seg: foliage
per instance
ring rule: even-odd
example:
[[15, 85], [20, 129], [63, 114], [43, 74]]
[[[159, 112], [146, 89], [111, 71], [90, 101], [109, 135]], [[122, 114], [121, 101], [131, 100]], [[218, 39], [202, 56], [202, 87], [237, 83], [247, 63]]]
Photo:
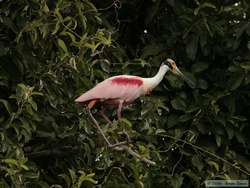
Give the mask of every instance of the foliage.
[[[250, 175], [249, 146], [250, 72], [250, 46], [249, 3], [245, 0], [234, 1], [194, 0], [117, 1], [63, 0], [50, 1], [46, 0], [5, 0], [0, 2], [0, 112], [0, 150], [0, 187], [49, 187], [53, 188], [68, 187], [154, 187], [164, 187], [168, 184], [172, 187], [203, 187], [205, 179], [245, 179]], [[156, 162], [156, 166], [149, 166], [125, 153], [108, 149], [89, 118], [83, 107], [74, 103], [75, 97], [111, 75], [130, 74], [149, 77], [157, 72], [160, 62], [169, 57], [174, 58], [180, 68], [196, 84], [187, 83], [169, 73], [163, 81], [150, 96], [143, 97], [123, 112], [123, 119], [116, 121], [116, 116], [112, 109], [108, 113], [114, 120], [112, 125], [108, 125], [95, 112], [94, 114], [111, 141], [125, 139], [119, 132], [125, 129], [134, 141], [129, 146], [144, 156]]]

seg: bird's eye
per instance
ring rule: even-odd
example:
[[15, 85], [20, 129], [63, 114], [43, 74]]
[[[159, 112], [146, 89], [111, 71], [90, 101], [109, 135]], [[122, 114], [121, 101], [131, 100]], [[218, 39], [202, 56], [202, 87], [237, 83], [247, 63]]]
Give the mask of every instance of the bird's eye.
[[168, 61], [164, 63], [171, 69], [172, 66], [170, 62], [169, 63]]
[[173, 68], [173, 64], [171, 63], [169, 63], [169, 67], [172, 71]]

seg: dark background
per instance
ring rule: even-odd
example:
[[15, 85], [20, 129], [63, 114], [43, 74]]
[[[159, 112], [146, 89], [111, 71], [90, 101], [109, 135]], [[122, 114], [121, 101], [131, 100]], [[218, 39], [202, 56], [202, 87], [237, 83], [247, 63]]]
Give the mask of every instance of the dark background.
[[[248, 179], [250, 174], [249, 150], [250, 78], [250, 39], [249, 4], [247, 0], [233, 1], [199, 0], [119, 0], [115, 1], [65, 0], [5, 0], [0, 2], [0, 164], [0, 187], [49, 187], [53, 188], [68, 187], [167, 187], [204, 187], [204, 181], [208, 179]], [[129, 74], [150, 77], [157, 72], [161, 62], [167, 58], [173, 58], [184, 74], [196, 84], [187, 83], [168, 72], [161, 84], [148, 96], [141, 98], [123, 111], [123, 119], [117, 121], [115, 111], [109, 109], [108, 116], [114, 120], [112, 125], [107, 125], [94, 109], [94, 115], [111, 141], [125, 139], [117, 133], [122, 130], [126, 130], [133, 140], [129, 147], [143, 156], [156, 162], [156, 166], [150, 166], [126, 153], [109, 149], [97, 132], [83, 107], [75, 104], [74, 99], [104, 79], [119, 74]]]

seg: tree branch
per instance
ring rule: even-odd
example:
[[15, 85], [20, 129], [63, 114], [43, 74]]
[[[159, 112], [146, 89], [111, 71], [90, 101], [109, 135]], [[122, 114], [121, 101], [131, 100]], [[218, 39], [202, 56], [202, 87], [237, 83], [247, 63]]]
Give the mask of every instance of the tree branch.
[[122, 145], [120, 146], [114, 147], [113, 149], [117, 151], [125, 151], [134, 157], [137, 158], [142, 161], [148, 164], [152, 165], [156, 165], [156, 164], [155, 162], [148, 159], [142, 156], [130, 148], [126, 145]]
[[[100, 133], [106, 142], [109, 148], [110, 148], [117, 151], [125, 151], [134, 157], [137, 158], [142, 161], [148, 164], [152, 165], [156, 165], [156, 163], [155, 162], [148, 159], [142, 156], [136, 152], [134, 151], [126, 145], [125, 144], [129, 143], [127, 142], [120, 142], [115, 144], [111, 144], [100, 127], [97, 121], [92, 114], [89, 108], [88, 110], [89, 116], [90, 116], [93, 122]], [[124, 133], [127, 137], [128, 141], [130, 141], [131, 140], [129, 136], [125, 131]]]

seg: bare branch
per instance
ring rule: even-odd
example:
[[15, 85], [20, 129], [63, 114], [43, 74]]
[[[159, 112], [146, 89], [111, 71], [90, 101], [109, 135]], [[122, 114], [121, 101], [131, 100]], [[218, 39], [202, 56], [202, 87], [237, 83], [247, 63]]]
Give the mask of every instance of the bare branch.
[[[136, 152], [134, 151], [126, 145], [124, 145], [128, 143], [127, 141], [121, 142], [115, 144], [111, 144], [100, 127], [97, 121], [92, 114], [89, 108], [88, 110], [89, 116], [90, 116], [93, 122], [100, 133], [106, 142], [109, 148], [110, 148], [117, 151], [125, 151], [134, 157], [137, 158], [142, 161], [148, 164], [152, 165], [156, 165], [156, 163], [155, 162], [148, 159], [142, 156]], [[132, 141], [131, 140], [128, 134], [124, 131], [123, 132], [127, 137], [128, 141]]]
[[136, 152], [132, 150], [132, 149], [125, 145], [123, 145], [121, 146], [112, 148], [117, 151], [122, 151], [124, 150], [131, 155], [136, 158], [137, 158], [142, 161], [151, 165], [156, 165], [156, 164], [155, 162], [148, 159], [142, 156]]

